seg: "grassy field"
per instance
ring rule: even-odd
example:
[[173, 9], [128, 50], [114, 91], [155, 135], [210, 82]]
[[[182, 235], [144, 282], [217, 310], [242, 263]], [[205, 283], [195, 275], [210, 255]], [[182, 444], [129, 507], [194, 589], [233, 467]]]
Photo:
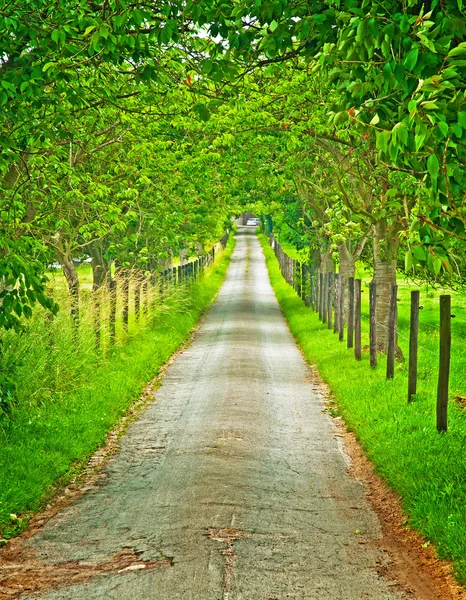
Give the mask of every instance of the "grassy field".
[[[434, 543], [440, 557], [453, 561], [459, 581], [466, 585], [466, 462], [464, 458], [466, 443], [466, 413], [455, 400], [455, 396], [466, 394], [466, 361], [464, 341], [466, 334], [466, 309], [464, 299], [458, 294], [452, 294], [453, 312], [457, 315], [452, 324], [452, 353], [449, 418], [449, 432], [438, 435], [435, 426], [435, 412], [438, 358], [438, 291], [421, 289], [421, 310], [418, 395], [411, 405], [407, 405], [407, 383], [406, 362], [398, 363], [394, 380], [385, 380], [385, 360], [381, 359], [376, 370], [370, 370], [368, 352], [364, 353], [362, 362], [355, 362], [352, 351], [320, 322], [317, 315], [303, 304], [294, 291], [282, 278], [276, 259], [265, 238], [261, 237], [273, 287], [293, 334], [309, 362], [317, 365], [321, 375], [333, 391], [338, 409], [350, 430], [354, 431], [379, 474], [400, 494], [410, 525], [422, 533], [428, 541]], [[406, 354], [409, 317], [409, 291], [416, 288], [400, 279], [399, 326], [399, 343]], [[363, 321], [363, 343], [367, 343], [368, 323], [368, 290], [365, 286], [363, 308], [366, 317]]]
[[223, 281], [234, 245], [232, 236], [226, 249], [191, 287], [181, 286], [165, 296], [156, 313], [136, 328], [107, 355], [97, 355], [93, 346], [92, 328], [88, 328], [90, 341], [82, 334], [79, 346], [74, 342], [64, 313], [58, 316], [53, 339], [48, 339], [49, 330], [39, 318], [29, 324], [27, 332], [18, 338], [9, 337], [9, 349], [4, 357], [18, 385], [18, 396], [9, 418], [0, 422], [0, 532], [5, 540], [14, 535], [26, 526], [29, 514], [40, 509], [51, 495], [57, 482], [64, 483], [85, 465], [97, 448], [104, 443], [108, 432], [139, 396], [146, 383], [159, 373], [161, 367], [187, 337], [217, 293]]

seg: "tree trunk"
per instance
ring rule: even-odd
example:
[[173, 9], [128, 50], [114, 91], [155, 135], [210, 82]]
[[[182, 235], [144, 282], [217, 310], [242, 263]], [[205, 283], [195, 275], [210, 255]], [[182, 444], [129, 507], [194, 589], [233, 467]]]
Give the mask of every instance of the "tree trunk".
[[104, 257], [104, 251], [102, 247], [99, 243], [93, 243], [88, 246], [90, 256], [92, 259], [93, 283], [93, 292], [106, 284], [108, 285], [111, 279], [111, 262]]
[[73, 323], [77, 329], [79, 325], [79, 279], [69, 249], [65, 247], [60, 249], [56, 248], [56, 252], [57, 258], [61, 266], [67, 282], [70, 298], [70, 312]]
[[340, 315], [344, 324], [348, 323], [349, 302], [350, 300], [348, 292], [348, 277], [354, 277], [355, 273], [355, 258], [353, 254], [350, 250], [347, 242], [344, 242], [338, 245], [339, 257], [340, 286], [342, 286], [342, 293], [345, 300], [343, 308], [343, 313]]
[[339, 268], [340, 276], [343, 276], [346, 280], [350, 277], [355, 277], [355, 266], [356, 258], [350, 250], [347, 243], [344, 242], [338, 245], [339, 257]]
[[325, 252], [321, 254], [321, 272], [325, 274], [328, 273], [333, 273], [334, 271], [334, 265], [332, 255], [330, 252]]
[[[390, 297], [392, 286], [396, 284], [396, 274], [397, 258], [399, 247], [399, 235], [401, 228], [397, 223], [388, 226], [386, 219], [381, 219], [374, 226], [374, 275], [373, 280], [376, 284], [376, 317], [377, 325], [376, 329], [377, 337], [377, 348], [378, 352], [386, 353], [388, 345], [388, 334]], [[398, 346], [396, 352], [397, 357], [403, 357], [401, 350]]]

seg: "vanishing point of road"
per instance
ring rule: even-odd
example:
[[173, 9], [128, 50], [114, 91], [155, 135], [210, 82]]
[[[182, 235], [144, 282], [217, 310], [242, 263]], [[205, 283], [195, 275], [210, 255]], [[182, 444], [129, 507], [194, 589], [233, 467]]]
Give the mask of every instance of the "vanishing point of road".
[[[81, 498], [47, 522], [27, 543], [45, 569], [72, 573], [57, 585], [21, 597], [51, 600], [360, 600], [400, 600], [407, 597], [398, 584], [382, 575], [389, 558], [377, 545], [381, 532], [379, 521], [365, 500], [362, 485], [348, 474], [348, 463], [329, 416], [324, 411], [322, 394], [292, 338], [271, 287], [261, 247], [253, 232], [240, 227], [232, 261], [218, 298], [189, 347], [174, 360], [148, 409], [129, 428], [118, 453], [108, 462], [100, 479]], [[71, 565], [81, 576], [73, 579]]]

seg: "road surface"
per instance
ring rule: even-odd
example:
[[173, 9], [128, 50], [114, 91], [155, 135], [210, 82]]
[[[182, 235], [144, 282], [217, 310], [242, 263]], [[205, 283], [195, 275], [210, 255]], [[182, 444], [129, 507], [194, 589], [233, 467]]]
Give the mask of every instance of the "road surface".
[[151, 407], [127, 431], [118, 453], [110, 461], [101, 480], [79, 500], [52, 519], [28, 542], [49, 572], [62, 573], [51, 585], [23, 598], [55, 600], [305, 600], [400, 600], [406, 596], [398, 585], [380, 575], [389, 559], [376, 545], [381, 535], [379, 522], [364, 498], [362, 486], [348, 474], [348, 464], [328, 416], [323, 410], [322, 397], [288, 329], [270, 285], [262, 251], [254, 232], [240, 227], [228, 275], [217, 300], [191, 344], [171, 365]]

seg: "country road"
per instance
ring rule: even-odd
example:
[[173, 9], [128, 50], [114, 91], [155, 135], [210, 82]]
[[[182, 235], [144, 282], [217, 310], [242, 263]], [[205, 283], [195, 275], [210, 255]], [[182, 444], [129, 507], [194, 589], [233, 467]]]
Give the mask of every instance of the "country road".
[[21, 598], [56, 600], [360, 600], [400, 600], [408, 597], [398, 584], [382, 575], [390, 558], [378, 546], [380, 523], [364, 498], [362, 485], [348, 474], [348, 463], [329, 416], [324, 412], [322, 394], [295, 344], [271, 288], [260, 244], [253, 232], [241, 227], [228, 274], [217, 300], [198, 331], [192, 344], [175, 359], [156, 394], [155, 401], [130, 427], [118, 453], [108, 463], [101, 478], [81, 498], [49, 521], [27, 543], [43, 573], [51, 573], [35, 593], [27, 592]]

